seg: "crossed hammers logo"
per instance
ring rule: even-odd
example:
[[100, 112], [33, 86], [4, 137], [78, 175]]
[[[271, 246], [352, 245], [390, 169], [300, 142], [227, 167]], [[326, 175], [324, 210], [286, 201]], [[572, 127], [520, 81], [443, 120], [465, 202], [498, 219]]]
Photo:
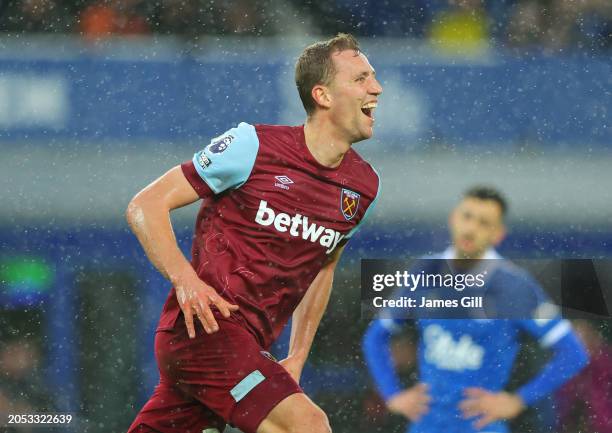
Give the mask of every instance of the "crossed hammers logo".
[[349, 199], [349, 197], [344, 197], [344, 203], [345, 205], [344, 212], [352, 216], [356, 202], [355, 199]]

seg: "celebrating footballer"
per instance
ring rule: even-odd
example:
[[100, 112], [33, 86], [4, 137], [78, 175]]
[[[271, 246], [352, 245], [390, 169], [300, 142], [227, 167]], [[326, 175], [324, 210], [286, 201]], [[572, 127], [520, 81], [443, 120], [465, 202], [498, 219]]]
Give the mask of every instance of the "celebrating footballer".
[[[375, 109], [382, 90], [373, 69], [352, 35], [340, 34], [334, 38], [308, 46], [297, 59], [295, 80], [307, 117], [303, 126], [276, 126], [242, 123], [210, 141], [195, 153], [193, 159], [171, 169], [136, 195], [128, 206], [127, 219], [150, 260], [172, 285], [155, 336], [155, 354], [160, 374], [159, 384], [130, 427], [129, 432], [185, 433], [222, 431], [227, 423], [239, 428], [245, 433], [322, 433], [331, 431], [326, 414], [303, 393], [298, 380], [329, 299], [334, 272], [344, 246], [372, 210], [379, 190], [379, 179], [373, 168], [352, 149], [352, 144], [372, 137]], [[191, 263], [186, 260], [176, 243], [169, 212], [197, 201], [202, 200], [193, 238]], [[288, 357], [278, 363], [266, 352], [291, 317], [292, 324]]]

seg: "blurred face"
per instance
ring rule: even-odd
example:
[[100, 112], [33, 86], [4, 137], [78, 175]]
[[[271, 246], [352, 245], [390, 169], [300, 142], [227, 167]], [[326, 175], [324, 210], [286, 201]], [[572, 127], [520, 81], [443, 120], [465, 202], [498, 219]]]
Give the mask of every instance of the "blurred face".
[[495, 246], [500, 243], [505, 234], [502, 211], [498, 203], [492, 200], [482, 200], [470, 197], [464, 199], [452, 212], [449, 219], [449, 224], [452, 240], [457, 253], [457, 258], [468, 259], [479, 259], [490, 248]]
[[2, 370], [14, 379], [20, 379], [30, 374], [38, 362], [39, 358], [39, 352], [33, 345], [21, 342], [13, 342], [6, 345], [0, 353], [0, 370]]
[[351, 144], [371, 137], [373, 133], [374, 117], [374, 112], [377, 105], [378, 96], [382, 93], [382, 88], [375, 76], [375, 72], [365, 56], [360, 52], [357, 56], [354, 50], [347, 50], [340, 52], [334, 53], [332, 57], [336, 71], [331, 83], [326, 87], [327, 107], [329, 116], [334, 125]]

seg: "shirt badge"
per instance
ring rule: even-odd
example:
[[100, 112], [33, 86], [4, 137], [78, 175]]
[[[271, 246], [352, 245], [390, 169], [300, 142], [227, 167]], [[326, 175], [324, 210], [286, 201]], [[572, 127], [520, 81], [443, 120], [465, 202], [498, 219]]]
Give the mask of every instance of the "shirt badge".
[[203, 151], [202, 151], [198, 153], [197, 158], [198, 163], [203, 169], [206, 168], [212, 163], [210, 159], [205, 155]]
[[346, 220], [350, 220], [356, 215], [358, 208], [359, 204], [360, 194], [355, 192], [348, 189], [343, 188], [341, 193], [340, 204], [340, 208]]
[[229, 146], [234, 139], [234, 137], [228, 134], [217, 138], [218, 139], [213, 139], [213, 141], [208, 145], [207, 149], [210, 153], [215, 154], [221, 153], [225, 151]]

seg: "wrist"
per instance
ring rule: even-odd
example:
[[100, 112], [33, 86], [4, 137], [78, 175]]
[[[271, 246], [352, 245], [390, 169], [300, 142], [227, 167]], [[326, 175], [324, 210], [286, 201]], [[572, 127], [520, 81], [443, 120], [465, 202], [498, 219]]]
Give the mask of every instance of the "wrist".
[[526, 405], [523, 399], [519, 393], [506, 393], [511, 400], [507, 406], [509, 411], [507, 414], [507, 419], [512, 419], [516, 417], [526, 409]]
[[389, 392], [383, 393], [383, 398], [386, 404], [389, 405], [390, 402], [401, 393], [404, 391], [401, 389], [396, 389], [394, 390]]
[[518, 401], [519, 400], [523, 408], [524, 408], [528, 407], [531, 402], [530, 402], [529, 398], [529, 394], [524, 391], [523, 389], [520, 389], [515, 392], [510, 394], [515, 397]]
[[167, 275], [168, 279], [174, 287], [183, 286], [186, 280], [190, 279], [197, 276], [197, 275], [191, 264], [187, 263], [172, 267], [167, 269]]
[[304, 351], [290, 351], [287, 357], [291, 359], [293, 361], [302, 365], [306, 362], [308, 353]]
[[527, 405], [522, 397], [519, 393], [512, 393], [510, 394], [516, 402], [517, 404], [521, 409], [521, 410], [525, 409]]

